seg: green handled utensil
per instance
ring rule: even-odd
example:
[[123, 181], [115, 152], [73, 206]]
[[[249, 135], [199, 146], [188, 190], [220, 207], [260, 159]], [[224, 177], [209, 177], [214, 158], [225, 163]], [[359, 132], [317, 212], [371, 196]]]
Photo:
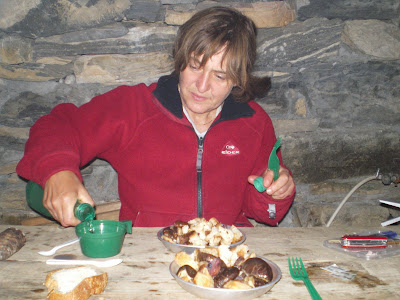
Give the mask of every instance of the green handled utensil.
[[288, 261], [289, 269], [291, 276], [294, 280], [302, 280], [305, 284], [309, 292], [312, 299], [315, 300], [322, 300], [321, 296], [319, 294], [311, 282], [308, 275], [305, 267], [303, 263], [301, 258], [290, 258], [289, 256]]
[[[276, 142], [270, 154], [268, 162], [268, 169], [272, 170], [274, 173], [274, 181], [276, 181], [279, 177], [279, 159], [276, 153], [277, 150], [280, 146], [281, 138], [279, 138]], [[263, 177], [259, 177], [254, 180], [254, 185], [256, 189], [260, 192], [264, 192], [266, 189], [263, 185]]]

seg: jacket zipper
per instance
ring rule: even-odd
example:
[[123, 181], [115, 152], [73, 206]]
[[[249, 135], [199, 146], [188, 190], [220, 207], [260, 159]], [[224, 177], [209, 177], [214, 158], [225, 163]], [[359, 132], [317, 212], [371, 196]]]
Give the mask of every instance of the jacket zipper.
[[203, 212], [202, 199], [202, 168], [203, 148], [203, 144], [204, 140], [201, 136], [198, 140], [198, 147], [196, 163], [197, 181], [197, 216], [201, 218], [203, 215], [202, 210]]

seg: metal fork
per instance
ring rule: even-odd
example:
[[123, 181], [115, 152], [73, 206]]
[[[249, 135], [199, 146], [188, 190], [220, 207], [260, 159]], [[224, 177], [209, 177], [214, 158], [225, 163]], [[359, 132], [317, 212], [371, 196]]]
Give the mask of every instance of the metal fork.
[[301, 258], [290, 258], [289, 256], [288, 260], [289, 268], [291, 276], [294, 280], [302, 280], [305, 284], [310, 294], [312, 299], [321, 300], [323, 300], [322, 299], [318, 293], [309, 279], [308, 275], [304, 266]]

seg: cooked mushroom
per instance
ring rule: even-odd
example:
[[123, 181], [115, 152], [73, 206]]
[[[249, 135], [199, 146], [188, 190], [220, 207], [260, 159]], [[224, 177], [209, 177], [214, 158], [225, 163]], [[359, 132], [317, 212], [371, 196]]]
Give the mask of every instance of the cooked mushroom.
[[238, 275], [235, 279], [235, 280], [244, 281], [249, 279], [247, 278], [251, 277], [244, 272], [244, 271], [239, 268], [240, 271]]
[[178, 277], [179, 277], [184, 280], [190, 282], [192, 282], [194, 277], [196, 276], [197, 272], [194, 268], [188, 265], [184, 265], [179, 268], [177, 272]]
[[258, 277], [254, 277], [254, 287], [263, 286], [261, 285], [265, 285], [269, 282], [265, 280]]
[[231, 280], [234, 280], [239, 274], [239, 269], [235, 267], [229, 267], [227, 268], [223, 268], [214, 278], [214, 286], [218, 288], [222, 288], [225, 284]]
[[272, 270], [268, 263], [266, 263], [263, 259], [256, 257], [254, 258], [250, 258], [245, 261], [241, 266], [241, 267], [248, 275], [252, 275], [258, 278], [264, 279], [268, 282], [272, 280], [272, 276], [273, 276]]
[[181, 228], [186, 225], [189, 225], [189, 223], [182, 221], [178, 220], [172, 225], [179, 228]]
[[214, 277], [218, 274], [220, 273], [220, 271], [226, 268], [226, 264], [219, 258], [217, 257], [215, 258], [209, 262], [208, 262], [206, 266], [211, 276]]
[[177, 236], [176, 230], [175, 232], [174, 229], [170, 227], [167, 227], [163, 229], [163, 238], [170, 241], [171, 242], [176, 242]]
[[239, 268], [243, 263], [245, 260], [243, 256], [239, 256], [236, 261], [235, 260], [234, 266]]
[[200, 262], [207, 262], [206, 267], [208, 269], [209, 273], [212, 277], [216, 276], [220, 271], [221, 269], [226, 267], [226, 265], [220, 258], [215, 256], [211, 254], [200, 251], [199, 251], [196, 256], [196, 260]]
[[196, 256], [197, 261], [201, 262], [202, 261], [210, 262], [217, 257], [213, 255], [205, 252], [199, 251], [198, 252]]

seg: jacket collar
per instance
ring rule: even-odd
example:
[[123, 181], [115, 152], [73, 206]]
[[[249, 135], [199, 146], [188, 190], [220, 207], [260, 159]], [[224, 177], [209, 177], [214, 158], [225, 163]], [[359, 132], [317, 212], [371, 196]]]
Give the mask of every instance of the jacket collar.
[[[173, 73], [159, 78], [156, 89], [153, 92], [153, 94], [165, 109], [166, 109], [179, 119], [183, 119], [183, 114], [182, 105], [178, 89], [179, 77], [177, 74]], [[236, 119], [242, 117], [250, 117], [256, 112], [246, 103], [240, 103], [235, 101], [233, 96], [231, 93], [225, 100], [221, 113], [220, 117], [220, 121], [231, 120]]]

